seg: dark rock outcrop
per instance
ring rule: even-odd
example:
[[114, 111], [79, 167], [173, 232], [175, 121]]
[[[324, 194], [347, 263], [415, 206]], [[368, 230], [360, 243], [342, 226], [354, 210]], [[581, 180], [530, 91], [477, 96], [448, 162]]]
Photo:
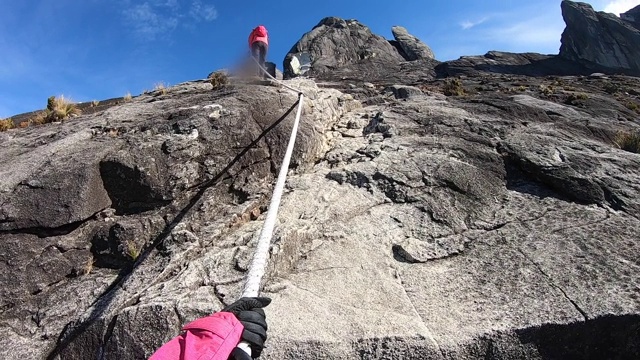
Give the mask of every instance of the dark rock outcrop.
[[133, 217], [127, 218], [123, 218], [113, 221], [109, 221], [99, 225], [91, 239], [91, 252], [96, 266], [102, 268], [111, 268], [120, 269], [132, 264], [137, 258], [144, 248], [153, 242], [154, 234], [159, 234], [166, 224], [164, 220], [161, 216], [148, 216], [139, 218]]
[[326, 73], [343, 66], [373, 59], [384, 62], [397, 63], [404, 60], [395, 48], [383, 37], [373, 34], [369, 28], [355, 20], [346, 20], [335, 17], [328, 17], [321, 20], [311, 31], [307, 33], [294, 45], [285, 58], [284, 63], [284, 74], [286, 79], [295, 76], [289, 62], [293, 54], [303, 52], [311, 54], [312, 68], [308, 75], [312, 76]]
[[538, 76], [557, 75], [561, 76], [572, 75], [588, 75], [594, 71], [573, 61], [554, 55], [546, 55], [534, 53], [512, 53], [496, 51], [491, 51], [483, 56], [464, 56], [456, 60], [444, 62], [436, 66], [435, 70], [438, 75], [442, 77], [463, 75], [468, 76], [477, 76], [484, 73], [491, 73], [534, 76]]
[[[285, 78], [293, 78], [297, 75], [292, 62], [296, 54], [305, 53], [309, 55], [311, 63], [311, 69], [304, 75], [316, 78], [330, 80], [357, 79], [361, 81], [388, 81], [392, 83], [399, 81], [393, 78], [394, 74], [408, 74], [401, 69], [409, 67], [420, 69], [422, 78], [433, 78], [433, 68], [438, 62], [434, 60], [429, 48], [419, 40], [399, 28], [395, 30], [401, 41], [389, 41], [381, 36], [372, 33], [368, 27], [355, 20], [346, 20], [334, 17], [329, 17], [324, 19], [294, 45], [285, 58], [283, 64]], [[406, 60], [418, 60], [413, 64], [405, 64]]]
[[[0, 175], [2, 179], [0, 197], [0, 230], [24, 230], [53, 229], [84, 221], [110, 205], [110, 200], [104, 188], [95, 158], [105, 154], [107, 150], [96, 143], [88, 145], [82, 149], [73, 149], [72, 144], [88, 140], [91, 136], [91, 129], [84, 129], [73, 134], [58, 134], [53, 132], [42, 134], [36, 139], [41, 145], [33, 152], [25, 153], [21, 156], [17, 154], [12, 159], [4, 158], [5, 161], [11, 160], [11, 163], [2, 164]], [[3, 146], [10, 146], [6, 142]]]
[[560, 57], [580, 63], [596, 71], [613, 73], [617, 72], [636, 76], [640, 76], [640, 30], [627, 21], [623, 20], [612, 14], [594, 11], [590, 4], [563, 0], [561, 4], [562, 14], [566, 24], [561, 40]]
[[534, 53], [514, 53], [491, 51], [483, 56], [464, 56], [456, 60], [448, 61], [437, 65], [435, 69], [439, 77], [456, 76], [477, 76], [484, 73], [494, 73], [533, 76], [550, 76], [588, 75], [597, 72], [612, 74], [619, 73], [640, 76], [640, 32], [633, 26], [638, 16], [635, 9], [630, 11], [623, 17], [628, 20], [622, 20], [614, 15], [596, 11], [588, 4], [564, 0], [561, 5], [563, 16], [567, 25], [562, 35], [562, 44], [559, 55], [546, 55]]
[[635, 27], [635, 28], [640, 30], [640, 5], [639, 5], [634, 8], [624, 13], [620, 14], [621, 19], [629, 23]]
[[400, 85], [394, 85], [387, 88], [386, 90], [391, 92], [398, 99], [407, 99], [413, 97], [422, 95], [424, 93], [420, 89], [412, 86]]
[[403, 55], [407, 61], [421, 60], [431, 60], [435, 59], [433, 51], [418, 38], [408, 33], [408, 32], [403, 26], [394, 26], [392, 29], [392, 33], [399, 48], [401, 48]]

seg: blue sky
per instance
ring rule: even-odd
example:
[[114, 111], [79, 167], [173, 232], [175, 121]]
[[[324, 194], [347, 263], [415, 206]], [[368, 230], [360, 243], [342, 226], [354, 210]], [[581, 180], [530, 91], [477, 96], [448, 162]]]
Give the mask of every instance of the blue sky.
[[[268, 28], [271, 42], [268, 58], [281, 68], [284, 56], [300, 37], [327, 15], [358, 19], [382, 37], [392, 38], [390, 28], [395, 25], [402, 25], [432, 48], [438, 60], [451, 60], [463, 55], [480, 55], [492, 50], [557, 54], [564, 25], [560, 10], [560, 0], [485, 0], [481, 1], [465, 0], [333, 0], [286, 2], [282, 1], [218, 0], [0, 0], [0, 118], [44, 108], [48, 96], [61, 95], [82, 102], [124, 96], [128, 91], [135, 96], [161, 82], [170, 85], [207, 76], [213, 70], [232, 67], [247, 52], [247, 37], [253, 27], [262, 23]], [[591, 0], [595, 9], [618, 13], [640, 4], [640, 0]]]

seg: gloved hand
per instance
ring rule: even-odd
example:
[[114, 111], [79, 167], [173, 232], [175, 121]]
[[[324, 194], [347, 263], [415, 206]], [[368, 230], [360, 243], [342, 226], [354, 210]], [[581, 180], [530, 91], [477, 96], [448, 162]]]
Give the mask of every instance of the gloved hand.
[[271, 299], [266, 297], [244, 297], [229, 305], [220, 311], [233, 313], [242, 324], [244, 328], [242, 336], [242, 340], [246, 341], [250, 345], [251, 351], [251, 356], [255, 358], [259, 357], [264, 347], [264, 343], [267, 338], [267, 329], [266, 316], [262, 308], [270, 305]]

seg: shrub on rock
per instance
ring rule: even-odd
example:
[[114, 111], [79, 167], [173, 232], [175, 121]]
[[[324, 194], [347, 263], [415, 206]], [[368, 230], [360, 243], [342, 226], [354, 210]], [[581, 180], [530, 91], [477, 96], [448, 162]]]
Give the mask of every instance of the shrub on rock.
[[636, 153], [640, 153], [640, 131], [636, 130], [637, 131], [625, 132], [619, 132], [614, 139], [614, 144], [619, 148], [623, 150]]
[[626, 107], [629, 109], [638, 113], [640, 113], [640, 106], [636, 103], [632, 101], [630, 101], [626, 103]]
[[69, 100], [64, 98], [64, 96], [56, 97], [52, 96], [47, 99], [47, 108], [37, 114], [29, 121], [39, 125], [54, 122], [62, 121], [73, 116], [79, 116], [81, 112], [77, 105]]
[[225, 87], [229, 84], [229, 80], [227, 75], [226, 73], [221, 71], [211, 73], [208, 77], [214, 91]]
[[461, 96], [465, 94], [465, 91], [463, 87], [462, 82], [461, 80], [456, 78], [457, 79], [446, 79], [444, 85], [442, 89], [443, 90], [443, 94], [447, 96]]
[[0, 120], [0, 131], [7, 131], [7, 130], [15, 128], [15, 125], [12, 119], [10, 118], [6, 119], [4, 119]]

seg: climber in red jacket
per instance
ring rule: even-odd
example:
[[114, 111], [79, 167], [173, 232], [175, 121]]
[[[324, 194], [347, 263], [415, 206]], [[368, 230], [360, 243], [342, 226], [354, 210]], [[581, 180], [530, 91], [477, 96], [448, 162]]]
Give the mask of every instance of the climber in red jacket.
[[[268, 49], [268, 34], [267, 30], [262, 24], [253, 29], [249, 37], [249, 45], [252, 55], [258, 62], [263, 69], [265, 68], [265, 62]], [[262, 75], [262, 71], [258, 70], [258, 76]]]
[[[198, 319], [188, 324], [183, 328], [184, 333], [174, 338], [155, 351], [149, 360], [196, 360], [200, 359], [217, 360], [251, 360], [259, 357], [263, 349], [267, 336], [267, 330], [266, 317], [263, 308], [271, 302], [271, 298], [261, 297], [245, 297], [224, 308], [220, 311], [209, 316]], [[251, 349], [251, 356], [236, 346], [242, 341], [247, 342]]]

